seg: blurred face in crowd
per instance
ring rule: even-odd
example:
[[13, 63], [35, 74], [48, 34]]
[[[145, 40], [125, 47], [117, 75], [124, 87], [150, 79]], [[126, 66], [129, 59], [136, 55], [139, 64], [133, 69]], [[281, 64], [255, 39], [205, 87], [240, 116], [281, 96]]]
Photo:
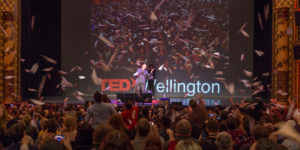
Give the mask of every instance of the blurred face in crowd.
[[142, 70], [143, 70], [147, 69], [147, 65], [145, 64], [142, 65]]

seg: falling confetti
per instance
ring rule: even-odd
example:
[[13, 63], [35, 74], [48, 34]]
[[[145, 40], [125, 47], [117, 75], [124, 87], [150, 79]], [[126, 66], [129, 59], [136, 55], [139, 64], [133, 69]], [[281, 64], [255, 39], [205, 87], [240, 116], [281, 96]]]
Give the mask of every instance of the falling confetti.
[[258, 50], [254, 50], [257, 55], [260, 56], [264, 55], [264, 52]]
[[31, 92], [37, 92], [38, 90], [30, 88], [26, 89]]
[[150, 15], [150, 19], [153, 21], [158, 21], [158, 19], [154, 12], [153, 11]]
[[40, 98], [43, 90], [46, 79], [46, 76], [45, 75], [43, 76], [42, 77], [39, 88], [38, 93], [38, 98]]
[[244, 54], [241, 54], [240, 60], [243, 61], [244, 59]]
[[270, 4], [269, 3], [264, 6], [264, 11], [265, 21], [267, 21], [269, 17]]
[[81, 75], [82, 76], [78, 76], [78, 78], [82, 80], [82, 79], [86, 79], [86, 77]]
[[266, 77], [270, 75], [270, 73], [268, 72], [264, 73], [261, 75]]
[[35, 18], [35, 16], [32, 16], [31, 19], [31, 30], [34, 30]]
[[103, 36], [98, 36], [98, 40], [99, 39], [103, 42], [108, 46], [113, 48], [114, 47], [113, 43]]
[[284, 96], [288, 95], [288, 93], [283, 91], [284, 90], [278, 90], [277, 93], [282, 96]]
[[234, 94], [235, 90], [235, 88], [234, 83], [229, 83], [231, 84], [226, 85], [228, 84], [225, 84], [225, 87], [228, 92], [232, 95]]
[[251, 77], [253, 73], [246, 70], [243, 70], [243, 72], [244, 72], [246, 76]]
[[43, 59], [47, 61], [48, 62], [55, 64], [57, 64], [57, 61], [49, 57], [42, 55], [40, 56], [44, 58]]
[[33, 74], [35, 74], [38, 69], [39, 65], [40, 64], [36, 63], [31, 67], [30, 72]]
[[42, 71], [47, 72], [49, 72], [53, 70], [53, 67], [48, 67], [50, 68], [46, 68], [42, 69]]
[[32, 99], [30, 99], [31, 102], [36, 105], [40, 106], [45, 104], [45, 103], [38, 100]]
[[62, 75], [68, 75], [68, 73], [64, 71], [59, 70], [58, 73]]
[[258, 13], [258, 19], [261, 30], [265, 30], [264, 29], [262, 21], [261, 15], [262, 14]]
[[218, 71], [217, 70], [216, 75], [223, 75], [223, 71]]
[[5, 81], [6, 80], [9, 80], [14, 78], [14, 76], [4, 76]]

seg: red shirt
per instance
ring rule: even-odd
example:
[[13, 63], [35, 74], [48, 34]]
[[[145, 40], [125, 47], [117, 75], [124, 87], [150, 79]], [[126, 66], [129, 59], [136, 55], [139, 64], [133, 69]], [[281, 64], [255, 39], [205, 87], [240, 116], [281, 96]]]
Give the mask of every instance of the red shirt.
[[[128, 109], [122, 112], [122, 116], [123, 120], [127, 126], [128, 129], [131, 130], [134, 128], [138, 119], [138, 107], [135, 106], [130, 109]], [[132, 118], [132, 114], [135, 110], [135, 116], [136, 117]]]

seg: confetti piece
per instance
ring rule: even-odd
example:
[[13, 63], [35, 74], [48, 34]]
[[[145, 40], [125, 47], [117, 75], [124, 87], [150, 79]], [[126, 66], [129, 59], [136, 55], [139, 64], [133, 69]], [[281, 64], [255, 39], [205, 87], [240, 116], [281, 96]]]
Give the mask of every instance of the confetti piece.
[[208, 69], [211, 69], [211, 66], [207, 65], [202, 66], [206, 68]]
[[9, 80], [14, 78], [14, 76], [4, 76], [5, 81], [6, 80]]
[[218, 71], [217, 70], [216, 75], [223, 75], [223, 71]]
[[264, 52], [258, 50], [254, 50], [257, 55], [260, 56], [264, 55]]
[[228, 92], [232, 95], [233, 95], [235, 91], [235, 87], [233, 83], [229, 83], [231, 84], [226, 85], [228, 84], [225, 84], [225, 87]]
[[284, 90], [278, 90], [277, 93], [282, 96], [284, 96], [288, 95], [288, 93], [283, 91]]
[[47, 75], [48, 79], [51, 79], [51, 75], [48, 73]]
[[68, 75], [68, 73], [64, 71], [59, 70], [58, 73], [62, 75]]
[[82, 79], [86, 79], [86, 77], [81, 75], [82, 76], [78, 76], [78, 78], [82, 80]]
[[240, 60], [243, 61], [244, 59], [244, 54], [241, 54]]
[[38, 90], [30, 88], [26, 89], [31, 92], [37, 92]]
[[196, 73], [192, 73], [190, 77], [190, 79], [194, 79], [193, 78], [195, 74]]
[[35, 74], [39, 66], [39, 65], [40, 64], [36, 63], [31, 67], [30, 72], [33, 74]]
[[254, 95], [255, 95], [263, 91], [261, 90], [256, 90], [251, 94]]
[[244, 29], [247, 25], [249, 23], [245, 22], [241, 27], [239, 31], [238, 32], [238, 33], [242, 33], [243, 36], [249, 38], [250, 36]]
[[264, 73], [263, 72], [262, 76], [266, 76], [266, 77], [270, 75], [270, 73], [268, 72]]
[[264, 6], [264, 11], [265, 21], [267, 21], [269, 17], [270, 4], [269, 3]]
[[246, 71], [248, 70], [243, 70], [243, 72], [244, 72], [246, 76], [251, 77], [252, 76], [252, 72]]
[[57, 61], [49, 57], [42, 55], [40, 56], [44, 58], [43, 59], [47, 61], [48, 62], [55, 64], [57, 64]]
[[99, 39], [103, 42], [108, 46], [112, 48], [114, 48], [114, 47], [113, 43], [103, 36], [98, 36], [98, 40]]
[[48, 67], [50, 68], [46, 68], [42, 69], [42, 71], [47, 72], [49, 72], [53, 70], [53, 67]]
[[158, 19], [154, 12], [153, 11], [150, 15], [150, 19], [153, 21], [158, 21]]
[[39, 86], [38, 94], [38, 98], [40, 98], [43, 90], [46, 79], [46, 78], [45, 74], [44, 76], [42, 76], [41, 82]]
[[225, 81], [227, 79], [223, 78], [214, 78], [217, 80], [221, 81]]
[[106, 91], [110, 89], [110, 86], [109, 86], [105, 88], [105, 92]]
[[254, 82], [251, 84], [255, 87], [259, 86], [259, 84], [260, 86], [262, 82], [260, 81], [256, 81], [258, 82]]
[[9, 52], [10, 48], [8, 46], [6, 50], [5, 51], [5, 52]]
[[33, 103], [33, 104], [38, 105], [40, 106], [45, 104], [45, 103], [38, 100], [32, 99], [29, 100]]
[[32, 16], [31, 19], [31, 30], [34, 30], [35, 18], [35, 16]]
[[165, 67], [162, 68], [166, 71], [167, 71], [169, 70]]
[[250, 36], [246, 31], [242, 30], [241, 31], [242, 35], [245, 37], [249, 38]]
[[64, 88], [69, 87], [73, 87], [74, 85], [68, 81], [65, 77], [61, 77], [61, 84], [60, 85]]
[[159, 4], [156, 5], [154, 11], [155, 11], [160, 8], [160, 6], [167, 0], [161, 0]]
[[249, 83], [249, 80], [243, 79], [239, 80], [243, 83]]
[[189, 93], [187, 93], [183, 96], [185, 97], [188, 97]]
[[258, 13], [258, 19], [261, 30], [265, 30], [264, 29], [262, 21], [261, 15], [262, 14]]
[[163, 69], [164, 65], [165, 64], [161, 65], [158, 69], [160, 71]]
[[21, 62], [25, 62], [27, 60], [23, 59], [20, 59]]
[[76, 66], [74, 67], [69, 71], [71, 72], [78, 71], [82, 71], [83, 70], [80, 66]]
[[81, 92], [77, 90], [75, 93], [80, 96], [83, 96], [86, 95]]

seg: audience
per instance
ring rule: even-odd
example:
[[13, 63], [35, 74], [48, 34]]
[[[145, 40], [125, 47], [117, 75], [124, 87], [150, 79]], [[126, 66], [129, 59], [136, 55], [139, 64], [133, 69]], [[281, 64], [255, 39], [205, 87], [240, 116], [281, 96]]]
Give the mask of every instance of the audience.
[[[94, 96], [96, 103], [90, 106], [72, 105], [65, 101], [63, 105], [57, 104], [46, 104], [42, 106], [36, 106], [23, 102], [19, 105], [0, 105], [0, 137], [1, 142], [0, 147], [10, 150], [33, 150], [37, 149], [46, 150], [91, 150], [183, 150], [264, 150], [268, 149], [273, 150], [298, 150], [300, 147], [300, 134], [299, 126], [300, 114], [297, 109], [288, 109], [288, 107], [280, 104], [275, 100], [264, 105], [259, 102], [249, 102], [238, 105], [234, 105], [223, 108], [219, 106], [213, 107], [204, 107], [204, 103], [200, 98], [196, 100], [190, 100], [190, 107], [168, 105], [167, 108], [153, 106], [133, 106], [132, 101], [125, 101], [125, 110], [122, 112], [122, 106], [116, 106], [106, 103], [102, 103], [102, 93], [96, 92]], [[273, 113], [267, 109], [279, 110], [273, 107], [280, 107], [280, 111]], [[128, 118], [133, 122], [125, 123]], [[115, 113], [118, 109], [120, 114]], [[197, 133], [193, 135], [193, 130]], [[274, 117], [279, 114], [280, 117]]]
[[26, 135], [25, 134], [25, 130], [22, 124], [18, 123], [16, 123], [9, 128], [8, 133], [8, 137], [11, 143], [10, 146], [6, 147], [7, 150], [17, 150], [22, 148], [20, 147], [27, 147], [27, 149], [32, 150], [37, 150], [38, 148], [37, 146], [33, 145], [33, 141], [32, 138]]

